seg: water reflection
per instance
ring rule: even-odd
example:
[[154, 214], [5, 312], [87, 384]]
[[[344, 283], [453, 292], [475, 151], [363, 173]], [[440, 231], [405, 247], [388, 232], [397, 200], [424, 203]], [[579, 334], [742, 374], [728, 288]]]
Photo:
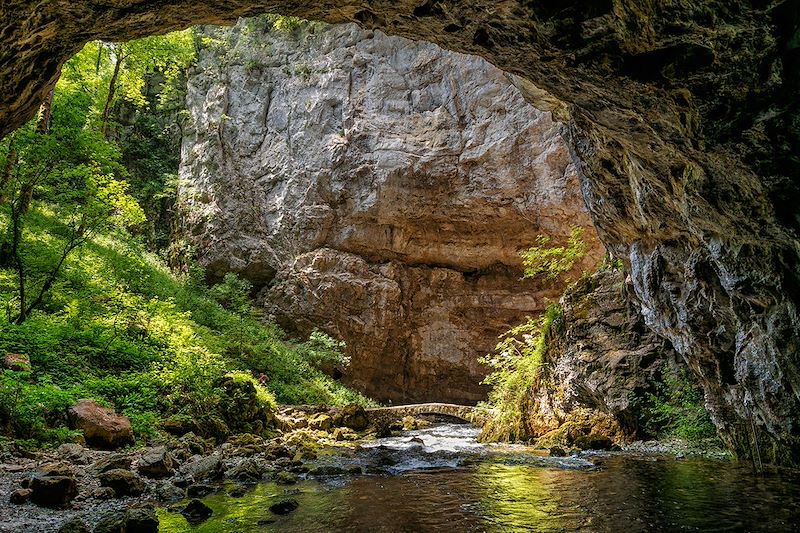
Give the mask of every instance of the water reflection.
[[[429, 467], [393, 475], [332, 478], [324, 482], [308, 480], [288, 489], [268, 483], [258, 485], [241, 499], [218, 494], [204, 500], [215, 512], [209, 521], [192, 529], [178, 513], [160, 512], [162, 531], [204, 533], [266, 531], [297, 532], [426, 532], [607, 531], [611, 532], [668, 531], [792, 531], [800, 521], [800, 478], [788, 474], [754, 478], [749, 470], [735, 464], [711, 460], [679, 460], [619, 455], [600, 456], [597, 467], [586, 468], [584, 459], [565, 461], [546, 460], [510, 449], [501, 453], [478, 451], [456, 468]], [[408, 464], [406, 454], [415, 454], [416, 465], [424, 460], [424, 451], [398, 440], [384, 447], [399, 455], [397, 464]], [[271, 515], [268, 506], [288, 496], [300, 502], [299, 509], [287, 516]]]

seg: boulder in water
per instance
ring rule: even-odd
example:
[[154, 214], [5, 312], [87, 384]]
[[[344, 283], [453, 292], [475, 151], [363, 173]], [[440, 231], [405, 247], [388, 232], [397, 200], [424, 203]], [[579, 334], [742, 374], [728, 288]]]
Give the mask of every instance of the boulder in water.
[[11, 492], [9, 499], [10, 503], [19, 505], [27, 502], [30, 498], [33, 491], [27, 488], [22, 488]]
[[181, 513], [191, 525], [197, 525], [208, 519], [213, 513], [212, 509], [199, 500], [194, 498], [181, 512]]
[[77, 484], [75, 478], [71, 476], [61, 475], [47, 475], [34, 477], [31, 482], [31, 500], [38, 505], [48, 507], [64, 507], [77, 496]]
[[58, 533], [91, 533], [89, 526], [79, 518], [74, 518], [67, 521], [58, 529]]
[[128, 470], [118, 469], [114, 469], [103, 473], [99, 476], [102, 487], [103, 486], [111, 487], [119, 498], [127, 495], [136, 496], [142, 494], [145, 488], [142, 480], [138, 475]]
[[126, 513], [123, 511], [111, 511], [101, 516], [94, 528], [93, 533], [126, 533]]
[[143, 453], [139, 460], [138, 469], [139, 473], [145, 476], [153, 478], [162, 478], [171, 475], [175, 470], [173, 457], [165, 447], [161, 446], [149, 450]]
[[126, 533], [158, 533], [159, 527], [159, 522], [154, 507], [137, 507], [126, 510]]

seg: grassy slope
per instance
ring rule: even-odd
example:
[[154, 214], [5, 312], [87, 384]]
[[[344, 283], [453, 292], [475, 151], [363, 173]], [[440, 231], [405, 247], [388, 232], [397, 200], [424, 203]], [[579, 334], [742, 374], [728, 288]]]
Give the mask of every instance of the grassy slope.
[[[225, 310], [202, 284], [176, 279], [158, 258], [148, 253], [126, 233], [97, 236], [73, 254], [42, 310], [33, 314], [21, 327], [8, 323], [15, 310], [15, 272], [0, 268], [0, 356], [10, 352], [29, 355], [33, 367], [30, 373], [5, 372], [0, 377], [0, 432], [23, 439], [55, 443], [70, 439], [63, 413], [74, 400], [84, 397], [96, 398], [129, 416], [139, 437], [152, 434], [160, 418], [171, 415], [208, 413], [221, 408], [215, 383], [226, 371], [239, 370], [266, 374], [270, 379], [267, 387], [280, 403], [320, 403], [332, 405], [370, 402], [314, 369], [307, 361], [319, 359], [324, 348], [312, 343], [287, 345], [279, 328], [266, 326], [248, 314], [241, 315]], [[26, 231], [28, 263], [44, 267], [60, 249], [59, 224], [52, 212], [41, 210], [31, 213]], [[0, 218], [0, 228], [5, 227], [5, 219]]]

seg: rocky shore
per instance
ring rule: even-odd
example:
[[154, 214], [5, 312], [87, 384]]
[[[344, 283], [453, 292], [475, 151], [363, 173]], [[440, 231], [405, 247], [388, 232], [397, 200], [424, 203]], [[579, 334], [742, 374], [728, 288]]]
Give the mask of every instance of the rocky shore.
[[[211, 513], [198, 498], [224, 490], [234, 497], [243, 495], [249, 486], [266, 480], [285, 485], [294, 484], [300, 477], [362, 474], [361, 466], [337, 467], [316, 459], [339, 447], [359, 447], [356, 442], [391, 435], [392, 431], [416, 428], [425, 422], [409, 418], [371, 426], [363, 408], [354, 405], [339, 409], [310, 406], [285, 407], [275, 414], [278, 436], [270, 439], [248, 433], [238, 434], [217, 445], [213, 438], [203, 438], [191, 432], [178, 436], [167, 435], [143, 448], [110, 451], [91, 449], [78, 444], [64, 444], [52, 451], [26, 452], [11, 446], [0, 451], [0, 513], [4, 518], [0, 526], [0, 532], [83, 532], [106, 533], [123, 531], [142, 533], [158, 531], [157, 507], [182, 502], [177, 509], [192, 523], [201, 522]], [[279, 514], [292, 511], [289, 504], [273, 511]]]
[[[146, 447], [112, 451], [91, 449], [78, 444], [65, 444], [54, 450], [27, 453], [9, 446], [0, 451], [0, 499], [0, 532], [56, 532], [67, 533], [158, 532], [157, 508], [162, 507], [182, 514], [190, 524], [200, 524], [213, 513], [201, 500], [209, 494], [224, 493], [234, 498], [243, 496], [259, 482], [272, 482], [289, 487], [300, 480], [369, 474], [392, 475], [396, 459], [374, 439], [429, 425], [430, 421], [410, 418], [372, 425], [363, 408], [353, 405], [338, 410], [317, 406], [282, 407], [275, 415], [278, 435], [271, 439], [247, 433], [236, 435], [217, 445], [213, 438], [202, 438], [191, 432], [178, 436], [166, 436]], [[680, 442], [639, 442], [612, 449], [620, 453], [680, 458], [699, 455], [718, 458], [723, 456]], [[557, 447], [541, 452], [553, 456], [570, 455], [591, 458], [593, 453], [574, 447], [563, 449]], [[295, 500], [289, 497], [270, 507], [272, 514], [288, 514], [296, 509]], [[440, 457], [445, 464], [451, 459], [458, 462], [459, 454], [451, 450]], [[600, 448], [608, 450], [612, 443], [605, 438]], [[421, 440], [412, 438], [408, 446], [421, 445]]]

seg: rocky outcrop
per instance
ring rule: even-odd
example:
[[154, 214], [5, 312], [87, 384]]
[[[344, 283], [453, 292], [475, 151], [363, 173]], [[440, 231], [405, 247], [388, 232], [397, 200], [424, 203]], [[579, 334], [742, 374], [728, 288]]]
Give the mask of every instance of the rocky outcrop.
[[31, 500], [38, 505], [49, 507], [63, 507], [69, 504], [69, 502], [75, 498], [78, 492], [76, 478], [71, 475], [43, 475], [34, 477], [31, 481], [31, 492], [30, 496]]
[[169, 476], [173, 474], [175, 470], [175, 461], [171, 453], [163, 446], [159, 446], [146, 451], [139, 459], [137, 470], [142, 475], [153, 478], [161, 478]]
[[110, 487], [114, 492], [117, 497], [141, 495], [145, 489], [145, 485], [142, 479], [136, 474], [128, 470], [122, 469], [114, 469], [103, 472], [99, 475], [100, 483], [102, 487]]
[[[563, 318], [552, 327], [546, 361], [541, 370], [543, 375], [531, 391], [525, 408], [524, 433], [534, 439], [551, 433], [568, 423], [577, 426], [576, 419], [588, 428], [597, 423], [607, 425], [618, 438], [635, 437], [637, 429], [637, 415], [631, 401], [650, 389], [664, 364], [678, 357], [669, 344], [646, 327], [642, 318], [626, 297], [626, 292], [631, 290], [620, 270], [603, 270], [582, 279], [569, 288], [560, 302], [563, 308]], [[609, 425], [606, 419], [613, 419], [616, 424]]]
[[478, 401], [485, 395], [480, 382], [486, 371], [477, 361], [492, 348], [503, 331], [544, 308], [547, 299], [559, 296], [559, 283], [521, 282], [521, 260], [517, 252], [531, 245], [539, 233], [565, 241], [572, 226], [583, 226], [591, 253], [583, 267], [597, 260], [601, 249], [581, 199], [576, 168], [562, 135], [564, 127], [528, 104], [506, 76], [480, 58], [449, 53], [437, 47], [348, 26], [305, 24], [291, 32], [276, 30], [267, 18], [242, 21], [232, 30], [207, 29], [207, 40], [218, 43], [203, 50], [197, 71], [189, 78], [188, 105], [193, 124], [184, 139], [181, 181], [186, 230], [208, 272], [217, 279], [232, 269], [264, 287], [257, 299], [281, 325], [304, 336], [317, 327], [345, 341], [352, 363], [347, 375], [350, 384], [380, 399], [396, 401]]
[[796, 96], [800, 83], [800, 9], [796, 2], [781, 0], [758, 2], [711, 0], [701, 3], [669, 1], [497, 2], [400, 1], [387, 3], [230, 0], [226, 2], [138, 2], [122, 0], [102, 4], [54, 1], [44, 5], [12, 0], [3, 3], [1, 40], [7, 59], [0, 66], [0, 130], [3, 134], [35, 114], [38, 103], [54, 81], [61, 62], [89, 38], [128, 39], [194, 23], [233, 21], [236, 17], [269, 10], [335, 22], [349, 22], [438, 43], [447, 48], [480, 54], [502, 69], [519, 74], [527, 98], [539, 108], [553, 111], [572, 128], [572, 143], [582, 162], [584, 195], [603, 242], [630, 266], [638, 307], [652, 329], [670, 339], [693, 372], [701, 379], [716, 423], [730, 444], [741, 449], [748, 427], [775, 442], [781, 461], [800, 462], [800, 373], [796, 356], [800, 349], [798, 309], [800, 266], [800, 189], [797, 184], [800, 108]]
[[11, 353], [7, 353], [2, 360], [2, 368], [18, 372], [30, 371], [31, 369], [30, 358], [26, 355]]
[[100, 405], [96, 401], [88, 399], [81, 399], [69, 409], [69, 415], [70, 421], [74, 428], [82, 431], [87, 444], [105, 449], [114, 449], [134, 443], [134, 437], [132, 427], [128, 418]]

